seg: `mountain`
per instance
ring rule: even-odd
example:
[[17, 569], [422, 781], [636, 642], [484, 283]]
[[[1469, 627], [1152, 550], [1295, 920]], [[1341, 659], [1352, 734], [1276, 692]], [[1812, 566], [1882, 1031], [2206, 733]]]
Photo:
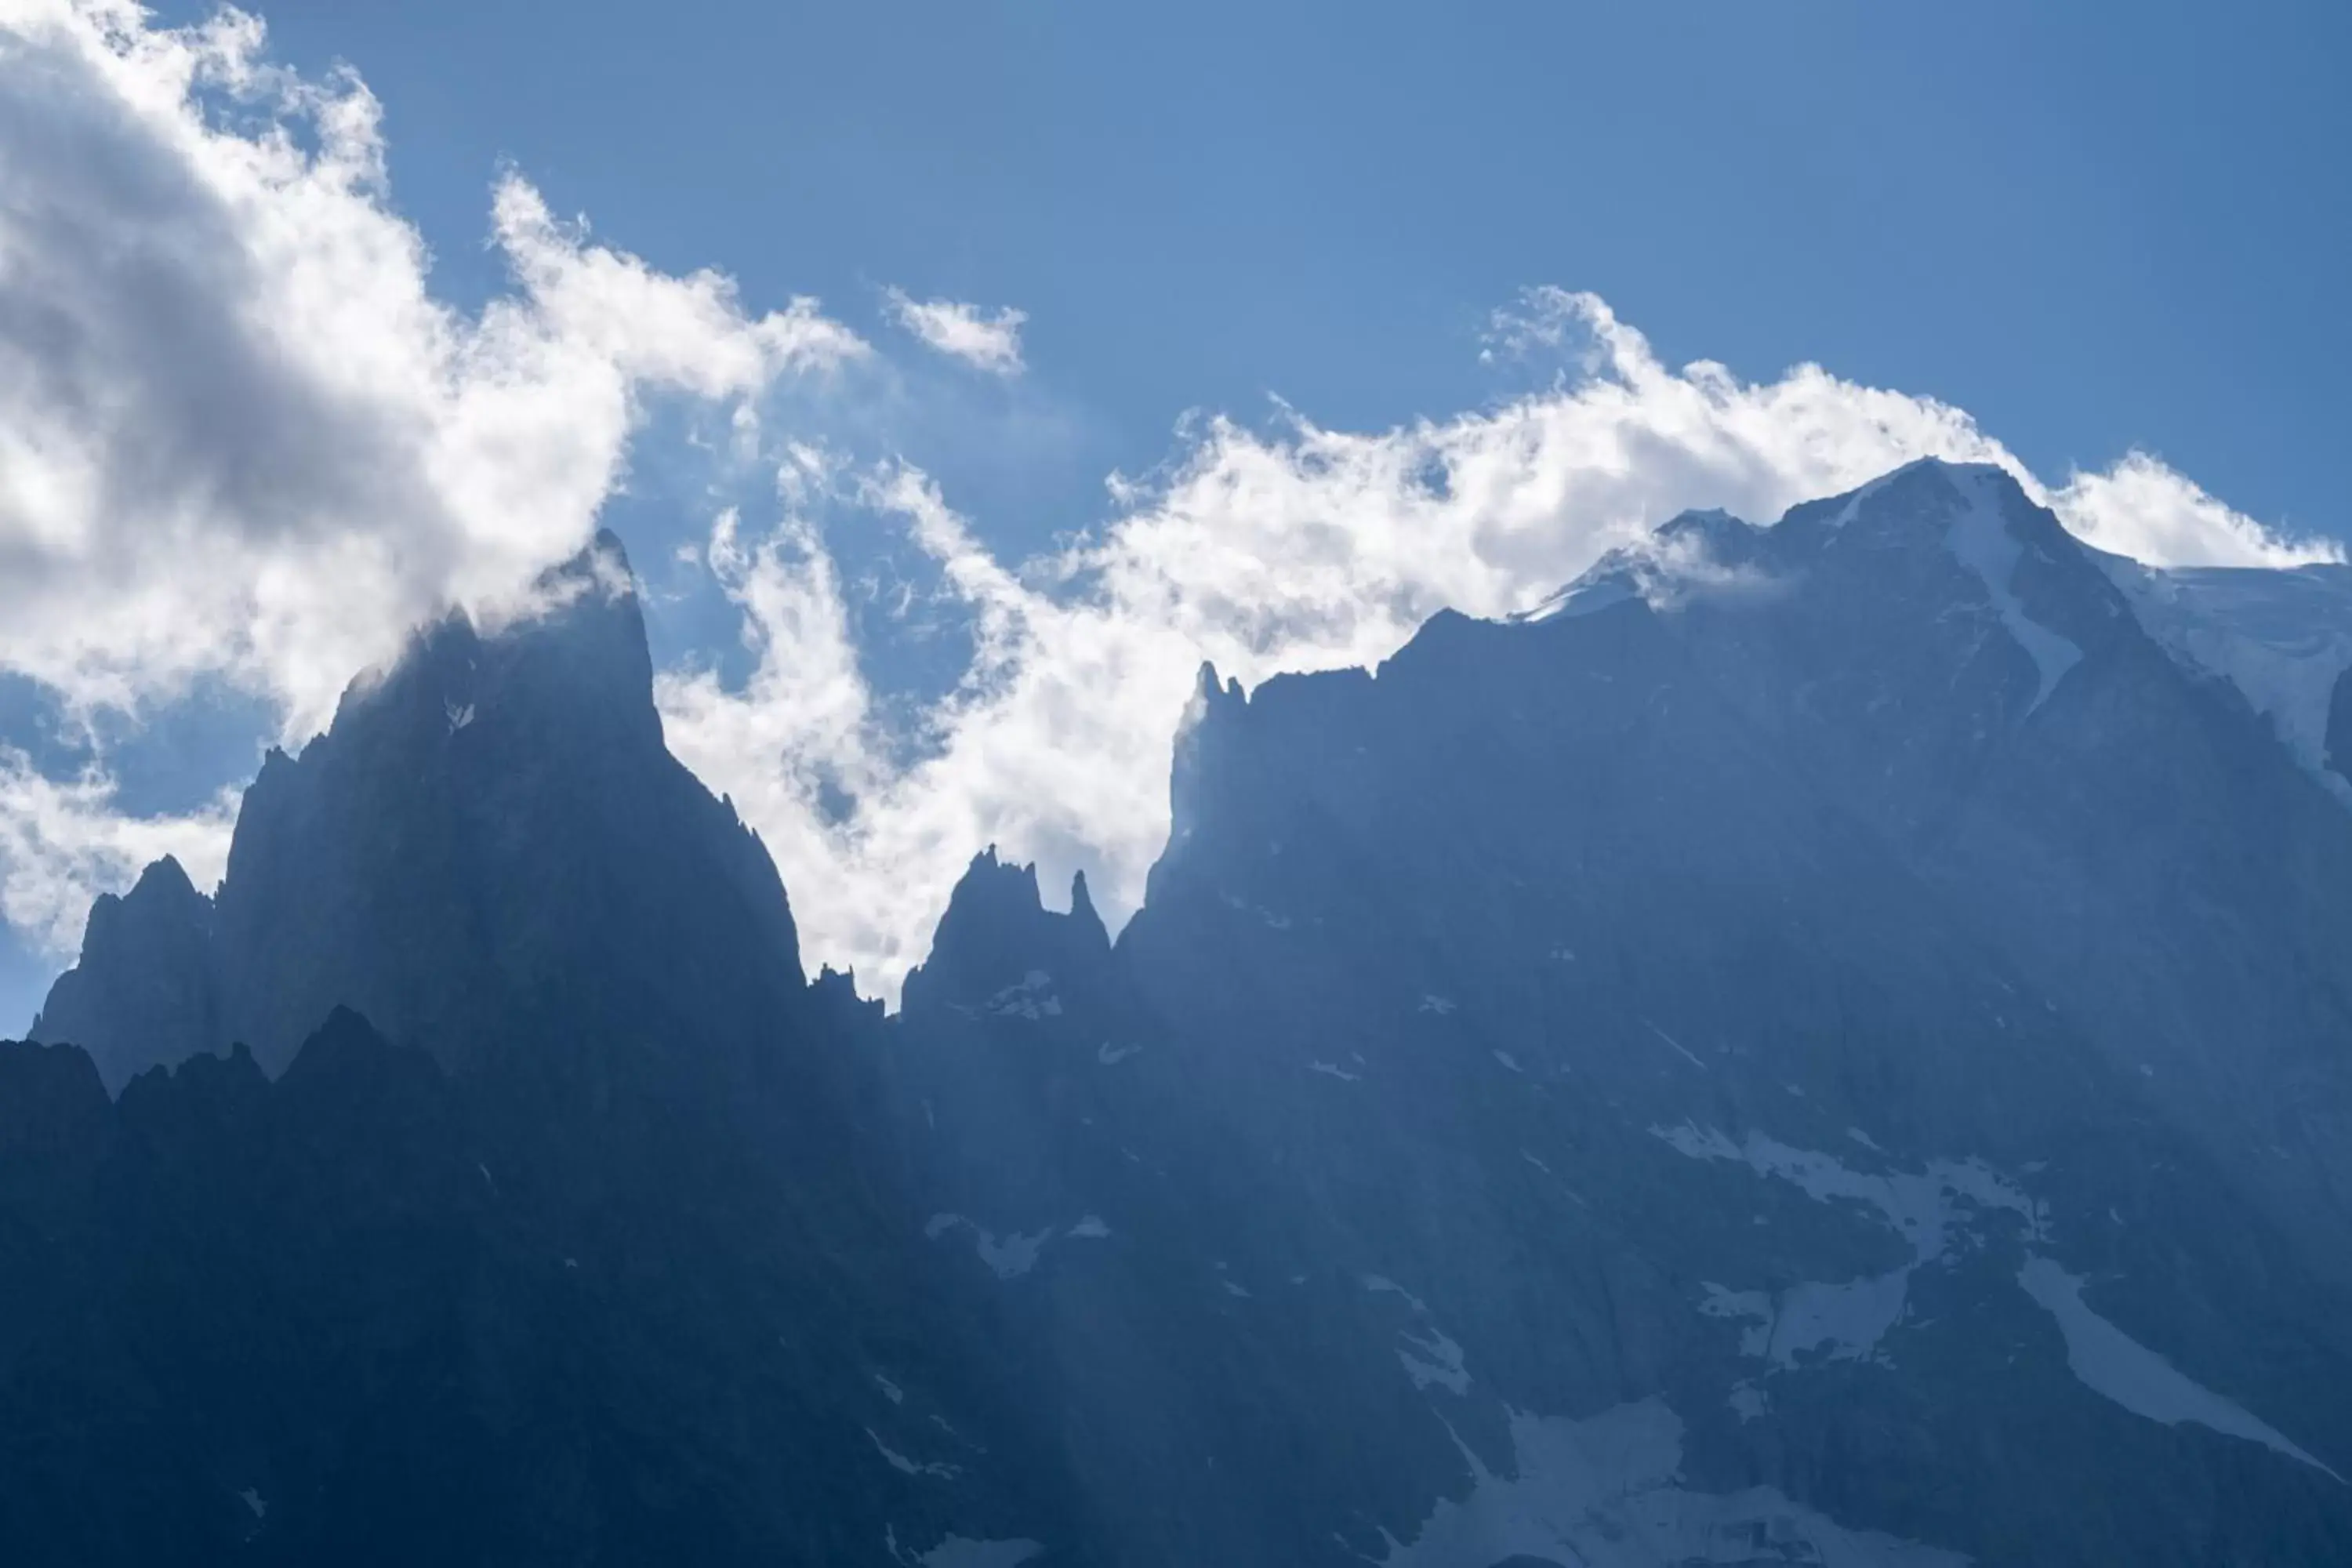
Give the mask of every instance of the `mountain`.
[[[224, 883], [208, 910], [171, 887], [95, 910], [82, 963], [62, 979], [33, 1030], [35, 1038], [70, 1038], [89, 1047], [113, 1089], [139, 1067], [184, 1055], [184, 1029], [202, 1026], [209, 1050], [242, 1039], [274, 1074], [332, 1006], [345, 1004], [449, 1064], [521, 1026], [695, 1039], [704, 1051], [745, 1051], [793, 1016], [802, 987], [795, 929], [772, 864], [728, 805], [714, 799], [663, 747], [641, 615], [617, 541], [608, 534], [540, 585], [556, 611], [487, 638], [460, 616], [425, 631], [392, 670], [353, 685], [329, 731], [294, 757], [273, 750], [243, 802]], [[124, 963], [108, 929], [135, 920], [179, 933]], [[202, 999], [181, 1016], [205, 1018], [158, 1032], [149, 988]]]
[[2280, 570], [2239, 568], [2153, 569], [2116, 557], [2103, 557], [2100, 563], [2128, 597], [2149, 633], [2189, 663], [2234, 685], [2252, 709], [2267, 717], [2292, 754], [2342, 798], [2352, 799], [2340, 784], [2352, 759], [2338, 716], [2352, 703], [2344, 678], [2352, 668], [2352, 566], [2325, 563]]
[[45, 1006], [28, 1031], [30, 1039], [70, 1039], [88, 1050], [107, 1089], [116, 1092], [142, 1068], [223, 1049], [228, 1042], [220, 1013], [214, 952], [215, 910], [212, 900], [196, 890], [177, 861], [168, 857], [147, 868], [128, 894], [99, 897], [88, 919], [79, 963], [54, 984]]
[[[551, 581], [551, 615], [488, 633], [451, 621], [347, 699], [331, 732], [256, 783], [216, 900], [163, 868], [93, 921], [36, 1032], [92, 1044], [0, 1046], [0, 1258], [22, 1289], [0, 1306], [0, 1535], [40, 1561], [831, 1562], [1316, 1564], [2336, 1563], [2352, 1550], [2352, 817], [2325, 766], [2211, 650], [2281, 623], [2086, 551], [1997, 471], [1921, 463], [1759, 528], [1717, 512], [1679, 518], [1514, 622], [1440, 616], [1381, 668], [1201, 686], [1174, 752], [1171, 837], [1141, 910], [1113, 942], [1079, 882], [1057, 913], [1029, 867], [976, 857], [892, 1018], [832, 973], [803, 984], [784, 894], [757, 842], [662, 751], [626, 571], [607, 542]], [[2309, 594], [2250, 583], [2239, 604]]]
[[932, 1466], [972, 1478], [954, 1521], [986, 1537], [992, 1512], [1045, 1513], [1052, 1480], [962, 1305], [936, 1289], [856, 1076], [880, 1019], [801, 976], [785, 893], [760, 844], [662, 748], [639, 613], [610, 539], [550, 578], [548, 615], [487, 634], [457, 618], [426, 631], [393, 669], [354, 685], [328, 735], [268, 764], [246, 797], [224, 886], [208, 902], [166, 866], [94, 913], [81, 964], [59, 980], [36, 1032], [93, 1045], [0, 1047], [0, 1257], [16, 1282], [0, 1311], [0, 1536], [13, 1563], [881, 1563], [891, 1531], [925, 1551], [954, 1534], [921, 1489]]
[[[931, 1009], [911, 990], [901, 1028], [963, 1225], [940, 1243], [985, 1248], [1076, 1212], [1097, 1214], [1125, 1250], [1066, 1268], [1171, 1267], [1129, 1344], [1181, 1338], [1172, 1318], [1222, 1310], [1272, 1364], [1196, 1354], [1184, 1395], [1233, 1410], [1213, 1431], [1266, 1433], [1251, 1471], [1300, 1503], [1276, 1562], [1625, 1561], [2330, 1562], [2348, 1550], [2345, 1201], [2347, 815], [2235, 692], [2149, 633], [2132, 597], [2001, 474], [1924, 464], [1759, 529], [1717, 514], [1680, 520], [1516, 624], [1441, 616], [1381, 669], [1273, 679], [1249, 695], [1206, 674], [1175, 762], [1172, 839], [1089, 1011], [1040, 946], [992, 959], [1001, 1003]], [[1087, 1354], [1096, 1331], [1047, 1300], [1032, 1304], [1072, 1346]], [[1266, 1389], [1316, 1387], [1279, 1415]]]

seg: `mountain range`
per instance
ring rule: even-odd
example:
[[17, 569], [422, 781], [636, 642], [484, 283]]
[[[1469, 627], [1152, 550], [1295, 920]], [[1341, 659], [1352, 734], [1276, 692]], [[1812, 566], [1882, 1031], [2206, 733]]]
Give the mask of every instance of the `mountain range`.
[[609, 534], [543, 584], [556, 609], [496, 630], [452, 616], [349, 691], [328, 733], [263, 765], [213, 893], [167, 860], [92, 910], [81, 956], [0, 1068], [0, 1534], [21, 1563], [1162, 1564], [2334, 1563], [2352, 1547], [2352, 585], [2344, 571], [2158, 573], [2084, 547], [1999, 470], [1925, 461], [1762, 525], [1686, 513], [1510, 621], [1440, 615], [1381, 667], [1235, 685], [1205, 669], [1173, 749], [1170, 838], [1141, 909], [1113, 940], [1079, 879], [1061, 911], [1028, 867], [978, 854], [892, 1015], [836, 973], [804, 978], [786, 890], [758, 838], [665, 750], [639, 609]]

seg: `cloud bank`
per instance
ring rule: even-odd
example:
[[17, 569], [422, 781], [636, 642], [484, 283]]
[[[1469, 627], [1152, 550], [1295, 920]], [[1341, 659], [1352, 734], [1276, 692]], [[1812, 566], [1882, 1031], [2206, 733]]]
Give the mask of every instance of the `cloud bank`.
[[[1496, 405], [1388, 430], [1337, 431], [1289, 412], [1269, 428], [1206, 418], [1148, 480], [1115, 477], [1100, 526], [1040, 559], [1004, 561], [939, 484], [897, 452], [821, 447], [791, 427], [791, 407], [865, 395], [846, 369], [877, 351], [805, 299], [754, 312], [722, 274], [665, 275], [555, 216], [520, 174], [494, 187], [489, 228], [511, 288], [470, 316], [434, 297], [425, 247], [390, 205], [377, 104], [356, 76], [306, 80], [269, 63], [258, 23], [233, 13], [195, 30], [161, 31], [121, 0], [0, 0], [0, 672], [34, 681], [68, 713], [151, 714], [209, 679], [265, 699], [288, 739], [317, 729], [349, 676], [394, 654], [406, 627], [451, 602], [514, 614], [534, 573], [576, 548], [621, 482], [653, 403], [673, 397], [732, 408], [731, 438], [710, 461], [773, 471], [773, 496], [701, 523], [697, 554], [740, 625], [748, 673], [724, 677], [708, 658], [663, 672], [657, 692], [672, 748], [761, 830], [791, 888], [806, 952], [891, 995], [972, 851], [991, 841], [1060, 880], [1082, 867], [1108, 917], [1132, 910], [1165, 836], [1170, 746], [1202, 658], [1244, 679], [1379, 660], [1441, 606], [1489, 616], [1527, 608], [1599, 556], [1689, 506], [1718, 506], [1758, 520], [1924, 455], [2003, 464], [2084, 539], [2155, 563], [2287, 564], [2333, 552], [2268, 531], [2145, 453], [2047, 484], [1956, 407], [1803, 366], [1756, 382], [1708, 363], [1670, 368], [1597, 297], [1538, 289], [1496, 315], [1482, 357], [1552, 366], [1552, 379]], [[120, 815], [102, 763], [63, 781], [0, 752], [0, 916], [59, 952], [70, 947], [85, 901], [167, 848], [206, 882], [227, 828], [219, 805], [163, 820]], [[927, 557], [971, 627], [972, 662], [951, 691], [913, 710], [878, 697], [829, 533], [880, 521]], [[1020, 314], [891, 293], [888, 312], [928, 346], [1004, 375], [1021, 372]]]

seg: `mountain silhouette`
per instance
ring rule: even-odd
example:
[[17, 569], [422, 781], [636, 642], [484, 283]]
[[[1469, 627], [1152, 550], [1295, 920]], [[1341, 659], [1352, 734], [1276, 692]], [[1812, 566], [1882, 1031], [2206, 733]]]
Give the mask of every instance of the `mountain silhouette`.
[[1141, 910], [1113, 942], [1079, 880], [1057, 913], [1028, 866], [976, 856], [891, 1017], [830, 971], [804, 983], [784, 890], [759, 842], [663, 749], [639, 614], [609, 538], [548, 580], [546, 614], [503, 628], [445, 621], [347, 697], [330, 732], [256, 780], [215, 897], [166, 864], [94, 910], [81, 959], [27, 1043], [1, 1047], [0, 1303], [0, 1535], [32, 1561], [1277, 1564], [2335, 1563], [2352, 1542], [2352, 815], [2330, 760], [2338, 670], [2271, 701], [2252, 647], [2328, 588], [2154, 575], [2083, 547], [1998, 470], [1924, 462], [1761, 526], [1690, 513], [1512, 621], [1440, 615], [1380, 668], [1273, 679], [1249, 692], [1207, 670], [1173, 756], [1171, 836]]

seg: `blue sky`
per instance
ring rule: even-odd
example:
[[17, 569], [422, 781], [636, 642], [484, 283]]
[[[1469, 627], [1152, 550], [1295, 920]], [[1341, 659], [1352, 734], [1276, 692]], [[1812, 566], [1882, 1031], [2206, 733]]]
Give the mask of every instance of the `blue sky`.
[[1028, 308], [1030, 359], [1087, 416], [1084, 439], [1051, 474], [1024, 475], [1050, 502], [990, 515], [1004, 530], [1092, 521], [1103, 468], [1156, 461], [1178, 413], [1199, 405], [1254, 415], [1270, 393], [1345, 426], [1445, 414], [1490, 394], [1471, 348], [1489, 310], [1530, 283], [1595, 290], [1650, 334], [1669, 363], [1706, 356], [1757, 375], [1801, 361], [1958, 403], [2042, 471], [2147, 446], [2258, 518], [2341, 527], [2333, 446], [2345, 427], [2352, 325], [2335, 258], [2352, 241], [2352, 195], [2333, 164], [2352, 143], [2352, 12], [2333, 5], [1982, 4], [1974, 5], [1199, 4], [1180, 7], [928, 4], [571, 5], [559, 26], [522, 0], [278, 0], [264, 10], [283, 55], [309, 66], [353, 62], [385, 102], [398, 199], [433, 241], [452, 292], [476, 293], [496, 279], [481, 250], [486, 186], [501, 159], [523, 168], [554, 204], [665, 268], [724, 266], [755, 300], [812, 291], [845, 313], [870, 312], [876, 285]]
[[[1791, 364], [1951, 406], [2053, 489], [2144, 451], [2251, 523], [2326, 537], [2352, 531], [2338, 476], [2352, 320], [2339, 297], [2352, 195], [2336, 165], [2352, 141], [2352, 22], [2341, 5], [1991, 5], [1953, 8], [1809, 5], [1198, 5], [580, 4], [561, 14], [514, 0], [280, 0], [264, 6], [269, 57], [313, 83], [347, 63], [380, 102], [390, 211], [431, 247], [430, 290], [462, 313], [513, 293], [512, 253], [488, 245], [492, 188], [509, 172], [659, 278], [719, 268], [751, 317], [810, 294], [881, 366], [840, 379], [635, 401], [625, 480], [568, 503], [545, 537], [597, 515], [621, 528], [649, 585], [673, 741], [706, 773], [767, 805], [796, 900], [862, 898], [920, 858], [935, 873], [995, 833], [1052, 869], [1131, 872], [1152, 832], [1150, 746], [1106, 740], [1100, 784], [1032, 818], [987, 804], [1021, 791], [922, 763], [959, 754], [936, 704], [971, 673], [985, 607], [1013, 605], [1006, 680], [1070, 681], [1037, 601], [992, 600], [972, 561], [1015, 566], [1075, 531], [1144, 518], [1116, 560], [1089, 559], [1063, 595], [1208, 540], [1273, 575], [1328, 567], [1365, 591], [1284, 592], [1203, 630], [1231, 584], [1181, 581], [1148, 638], [1153, 678], [1206, 650], [1247, 674], [1377, 654], [1435, 603], [1502, 608], [1668, 503], [1779, 504], [1847, 471], [1747, 452], [1719, 462], [1720, 431], [1653, 485], [1467, 574], [1405, 546], [1355, 544], [1344, 561], [1294, 556], [1281, 508], [1379, 509], [1389, 489], [1300, 490], [1308, 462], [1273, 400], [1323, 431], [1381, 436], [1426, 418], [1445, 462], [1470, 462], [1456, 426], [1552, 396], [1592, 324], [1521, 300], [1540, 285], [1598, 295], [1666, 367], [1718, 360], [1747, 387], [1779, 388]], [[65, 723], [54, 648], [0, 655], [0, 736], [55, 780], [97, 762], [115, 836], [88, 878], [121, 879], [121, 820], [194, 811], [238, 779], [315, 683], [260, 658], [224, 670], [182, 657], [164, 679], [126, 641], [148, 695], [92, 720], [104, 743]], [[892, 320], [887, 291], [1019, 313], [1017, 375], [922, 352]], [[760, 585], [842, 605], [857, 668], [824, 689], [781, 680], [753, 703], [762, 645], [812, 663], [794, 620], [760, 620]], [[841, 454], [798, 536], [780, 530], [772, 479], [795, 433]], [[898, 815], [855, 845], [825, 841], [802, 808], [836, 780]], [[0, 960], [0, 1021], [26, 1013], [53, 965], [16, 918]], [[852, 686], [867, 738], [836, 755], [782, 708], [840, 700]], [[2079, 498], [2078, 531], [2128, 544], [2115, 507], [2179, 501], [2146, 486]], [[750, 400], [761, 416], [756, 453], [720, 464], [726, 408]], [[959, 534], [873, 475], [918, 468]], [[836, 945], [870, 960], [907, 937], [848, 924]], [[1188, 410], [1232, 416], [1243, 437], [1178, 432]], [[993, 734], [1076, 749], [1094, 742], [1004, 722]], [[731, 558], [709, 532], [720, 504], [742, 508]], [[1106, 495], [1114, 470], [1158, 485], [1143, 500]], [[211, 7], [168, 5], [159, 22], [200, 21]], [[1891, 437], [1889, 460], [1948, 438]], [[122, 360], [122, 375], [196, 376]]]

